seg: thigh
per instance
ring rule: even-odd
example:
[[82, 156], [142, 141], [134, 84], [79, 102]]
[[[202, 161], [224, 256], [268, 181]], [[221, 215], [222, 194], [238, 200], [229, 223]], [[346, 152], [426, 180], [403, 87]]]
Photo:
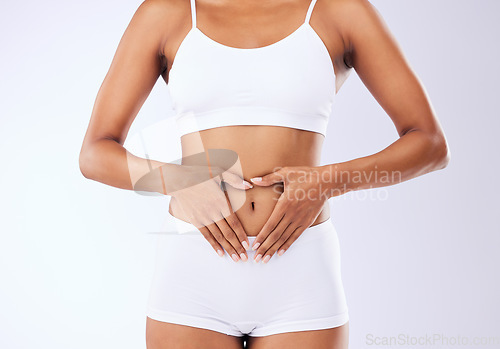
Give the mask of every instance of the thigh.
[[260, 337], [248, 337], [247, 349], [297, 349], [309, 348], [320, 349], [348, 349], [348, 323], [341, 326], [329, 329], [283, 333]]
[[147, 349], [196, 349], [200, 348], [207, 349], [218, 349], [222, 348], [229, 349], [243, 349], [243, 338], [229, 335], [211, 330], [193, 327], [158, 321], [152, 319], [147, 316], [146, 327], [146, 341]]

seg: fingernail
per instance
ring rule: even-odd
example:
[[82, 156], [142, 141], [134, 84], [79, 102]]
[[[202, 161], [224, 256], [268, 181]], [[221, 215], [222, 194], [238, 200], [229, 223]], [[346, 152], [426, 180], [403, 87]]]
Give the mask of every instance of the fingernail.
[[243, 185], [248, 187], [249, 188], [253, 188], [253, 185], [250, 183], [244, 180], [243, 181]]
[[252, 250], [254, 250], [258, 249], [258, 248], [260, 245], [260, 243], [257, 243], [253, 245]]
[[254, 262], [257, 263], [260, 261], [260, 260], [262, 256], [263, 255], [259, 254], [255, 257]]
[[285, 250], [283, 249], [279, 251], [278, 254], [280, 256], [284, 254]]
[[237, 255], [236, 254], [232, 254], [232, 259], [236, 262], [240, 261], [239, 260]]
[[253, 182], [258, 182], [262, 181], [262, 177], [256, 177], [249, 179]]
[[271, 256], [269, 255], [268, 255], [264, 258], [263, 263], [266, 263], [270, 260]]
[[241, 253], [240, 256], [243, 261], [247, 261], [248, 260], [247, 256], [243, 253]]
[[224, 256], [224, 252], [221, 250], [217, 250], [218, 255], [222, 257]]
[[242, 246], [246, 249], [244, 250], [248, 250], [249, 246], [249, 245], [247, 241], [243, 241], [242, 244]]

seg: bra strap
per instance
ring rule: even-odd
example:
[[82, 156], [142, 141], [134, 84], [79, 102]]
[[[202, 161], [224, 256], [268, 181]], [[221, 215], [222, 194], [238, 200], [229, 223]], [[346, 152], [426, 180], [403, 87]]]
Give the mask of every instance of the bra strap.
[[192, 23], [192, 27], [195, 28], [196, 26], [196, 11], [195, 0], [190, 0], [191, 6]]
[[315, 4], [317, 0], [311, 0], [311, 2], [308, 9], [305, 20], [305, 23], [308, 23], [310, 20], [311, 15]]

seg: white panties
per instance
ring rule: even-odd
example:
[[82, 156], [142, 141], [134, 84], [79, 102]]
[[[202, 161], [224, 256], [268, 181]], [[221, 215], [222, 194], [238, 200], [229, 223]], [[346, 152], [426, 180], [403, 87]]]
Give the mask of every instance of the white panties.
[[[223, 257], [219, 256], [195, 226], [172, 216], [180, 230], [191, 233], [159, 235], [154, 276], [151, 285], [147, 307], [147, 316], [152, 319], [165, 322], [212, 330], [234, 336], [265, 336], [279, 333], [323, 329], [341, 326], [348, 321], [348, 311], [341, 277], [340, 262], [340, 252], [337, 233], [330, 218], [305, 230], [281, 257], [274, 254], [267, 264], [253, 262], [255, 251], [248, 250], [248, 261], [234, 262], [227, 253]], [[250, 247], [256, 237], [249, 235]]]

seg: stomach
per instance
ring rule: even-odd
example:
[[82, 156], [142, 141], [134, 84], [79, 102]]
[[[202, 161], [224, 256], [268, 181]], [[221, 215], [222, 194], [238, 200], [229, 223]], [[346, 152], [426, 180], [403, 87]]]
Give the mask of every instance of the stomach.
[[[211, 153], [210, 149], [227, 149], [237, 154], [237, 160], [234, 167], [242, 178], [253, 185], [251, 189], [243, 190], [234, 188], [229, 185], [225, 186], [233, 210], [248, 236], [256, 236], [269, 218], [283, 190], [283, 182], [264, 187], [258, 186], [251, 182], [249, 178], [262, 176], [275, 171], [282, 167], [299, 166], [320, 166], [320, 159], [324, 136], [319, 133], [291, 128], [275, 126], [252, 125], [236, 126], [224, 126], [187, 134], [181, 137], [182, 159], [182, 164], [186, 164], [185, 158], [191, 155], [206, 152]], [[311, 226], [321, 223], [330, 217], [328, 201], [326, 201], [320, 213]], [[217, 165], [216, 160], [209, 159], [211, 165]], [[170, 205], [169, 212], [173, 215]], [[231, 167], [230, 171], [235, 172]]]

